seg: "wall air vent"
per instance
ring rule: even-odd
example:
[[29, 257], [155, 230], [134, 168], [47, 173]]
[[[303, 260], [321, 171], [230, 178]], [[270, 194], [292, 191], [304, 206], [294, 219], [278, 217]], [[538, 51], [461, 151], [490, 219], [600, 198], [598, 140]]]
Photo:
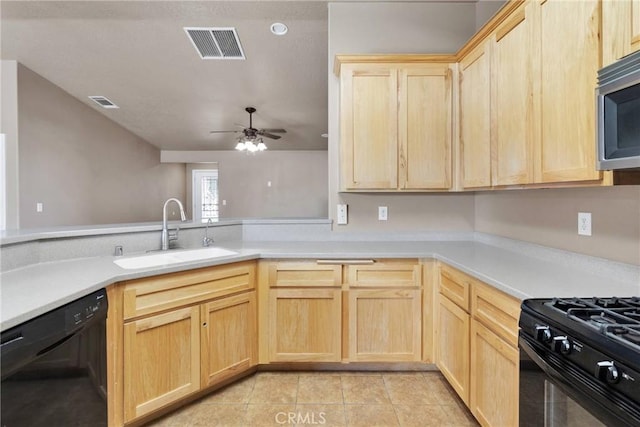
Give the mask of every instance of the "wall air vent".
[[104, 108], [116, 109], [119, 108], [118, 106], [103, 96], [90, 96], [88, 97], [99, 105]]
[[202, 59], [245, 59], [245, 57], [236, 31], [234, 27], [216, 28], [184, 27], [185, 31], [201, 58]]

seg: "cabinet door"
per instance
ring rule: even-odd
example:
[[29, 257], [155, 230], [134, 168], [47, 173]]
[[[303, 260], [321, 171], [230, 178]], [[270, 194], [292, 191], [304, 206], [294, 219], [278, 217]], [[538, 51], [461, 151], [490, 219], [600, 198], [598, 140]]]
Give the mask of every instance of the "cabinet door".
[[341, 108], [340, 112], [341, 134], [341, 150], [342, 188], [347, 190], [366, 189], [397, 189], [398, 184], [397, 157], [398, 144], [397, 131], [398, 104], [397, 99], [397, 70], [386, 66], [378, 66], [372, 65], [344, 65], [341, 71]]
[[124, 324], [124, 421], [128, 422], [178, 400], [200, 389], [200, 343], [199, 306], [193, 306], [129, 322]]
[[201, 366], [203, 387], [209, 386], [249, 369], [257, 363], [256, 350], [257, 346], [255, 290], [245, 293], [210, 302], [202, 305], [202, 333], [201, 337], [202, 359]]
[[400, 361], [421, 361], [421, 291], [410, 289], [358, 290], [348, 290], [349, 298], [348, 309], [348, 353], [350, 361], [383, 361], [387, 362]]
[[448, 64], [434, 64], [429, 66], [425, 65], [415, 68], [403, 68], [399, 70], [399, 113], [398, 117], [399, 153], [399, 185], [401, 189], [449, 189], [451, 184], [451, 72]]
[[438, 305], [436, 327], [436, 363], [438, 367], [454, 389], [465, 403], [469, 405], [469, 372], [470, 354], [469, 349], [470, 317], [467, 313], [444, 296], [440, 295]]
[[631, 0], [631, 38], [630, 43], [631, 45], [628, 53], [631, 53], [640, 50], [640, 0]]
[[308, 288], [290, 289], [271, 289], [269, 306], [270, 326], [269, 336], [270, 360], [274, 362], [305, 361], [337, 362], [341, 360], [341, 289], [320, 289]]
[[540, 15], [539, 38], [534, 31], [534, 38], [540, 45], [540, 124], [540, 176], [536, 178], [536, 182], [552, 182], [597, 180], [601, 178], [601, 173], [595, 169], [596, 157], [595, 131], [596, 105], [594, 99], [594, 87], [599, 66], [599, 33], [600, 17], [598, 0], [583, 0], [576, 2], [561, 0], [548, 0], [540, 4]]
[[471, 360], [470, 409], [483, 426], [517, 426], [519, 421], [518, 407], [519, 403], [519, 351], [507, 343], [476, 320], [472, 320], [471, 329], [471, 352], [474, 356]]
[[490, 89], [490, 72], [491, 68], [490, 43], [484, 43], [469, 54], [460, 62], [460, 134], [462, 158], [462, 186], [466, 189], [491, 187], [491, 158], [490, 103], [491, 96]]
[[533, 182], [533, 135], [531, 130], [533, 121], [531, 64], [530, 60], [531, 52], [529, 4], [526, 9], [522, 8], [511, 16], [496, 32], [493, 50], [493, 74], [491, 104], [492, 123], [495, 130], [494, 139], [495, 161], [493, 165], [493, 185], [513, 185]]

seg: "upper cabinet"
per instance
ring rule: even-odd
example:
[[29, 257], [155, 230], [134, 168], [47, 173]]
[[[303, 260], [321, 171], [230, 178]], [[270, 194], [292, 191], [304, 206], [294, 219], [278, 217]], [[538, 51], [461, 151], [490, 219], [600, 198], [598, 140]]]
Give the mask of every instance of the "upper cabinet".
[[531, 28], [533, 19], [531, 11], [531, 3], [510, 16], [495, 33], [493, 40], [493, 75], [491, 101], [491, 113], [495, 131], [493, 137], [494, 146], [493, 185], [504, 185], [525, 184], [533, 182], [533, 135], [531, 131], [533, 108], [532, 102], [533, 78], [531, 62]]
[[340, 153], [341, 187], [342, 191], [401, 191], [448, 190], [451, 186], [451, 127], [452, 95], [453, 57], [432, 55], [426, 56], [381, 56], [336, 56], [336, 72], [340, 77]]
[[618, 182], [613, 173], [596, 171], [596, 119], [595, 90], [599, 68], [640, 48], [640, 0], [511, 0], [455, 55], [337, 55], [334, 72], [340, 77], [340, 157], [341, 191], [433, 191], [611, 185]]
[[463, 189], [487, 188], [492, 185], [491, 160], [490, 104], [491, 96], [490, 90], [491, 52], [491, 43], [484, 42], [473, 50], [469, 55], [462, 59], [459, 65], [460, 79], [460, 139], [462, 158], [462, 185]]
[[565, 185], [603, 185], [603, 173], [595, 170], [595, 102], [594, 91], [600, 62], [599, 45], [600, 11], [598, 0], [571, 2], [560, 0], [532, 0], [521, 3], [511, 2], [486, 30], [461, 51], [460, 66], [460, 104], [459, 125], [461, 158], [459, 162], [462, 189]]
[[560, 0], [549, 0], [532, 4], [540, 8], [534, 11], [539, 20], [533, 33], [535, 42], [532, 51], [540, 56], [534, 65], [534, 87], [539, 87], [539, 118], [534, 123], [540, 129], [534, 133], [539, 141], [539, 165], [535, 182], [547, 183], [569, 181], [601, 180], [601, 173], [595, 169], [596, 158], [595, 139], [595, 121], [596, 115], [594, 91], [599, 67], [599, 35], [600, 17], [598, 0], [583, 0], [576, 2]]
[[602, 0], [602, 56], [603, 66], [608, 65], [627, 55], [640, 49], [640, 0]]

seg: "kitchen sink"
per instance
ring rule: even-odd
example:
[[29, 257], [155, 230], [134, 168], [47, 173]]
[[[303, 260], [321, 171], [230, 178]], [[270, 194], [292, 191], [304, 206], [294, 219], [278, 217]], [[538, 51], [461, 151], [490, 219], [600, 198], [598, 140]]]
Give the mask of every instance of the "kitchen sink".
[[168, 265], [185, 262], [219, 258], [238, 254], [238, 252], [228, 250], [216, 247], [209, 248], [163, 252], [146, 255], [126, 257], [114, 260], [115, 264], [124, 269], [131, 269], [146, 268], [158, 266]]

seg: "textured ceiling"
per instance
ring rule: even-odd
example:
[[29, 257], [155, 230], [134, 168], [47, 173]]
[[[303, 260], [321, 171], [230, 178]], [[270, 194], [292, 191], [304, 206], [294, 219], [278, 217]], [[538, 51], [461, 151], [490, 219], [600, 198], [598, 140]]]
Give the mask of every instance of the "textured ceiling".
[[[67, 1], [3, 1], [1, 5], [1, 58], [16, 60], [60, 87], [75, 97], [159, 148], [169, 150], [207, 150], [234, 149], [235, 134], [210, 134], [209, 130], [236, 130], [248, 124], [247, 106], [255, 106], [254, 128], [284, 128], [288, 131], [279, 141], [265, 140], [270, 150], [327, 149], [327, 140], [320, 135], [327, 132], [327, 80], [328, 76], [327, 39], [327, 3], [311, 1], [280, 2], [272, 1]], [[247, 60], [201, 60], [182, 28], [189, 27], [236, 27]], [[99, 109], [88, 97], [102, 94], [121, 108], [112, 110]], [[269, 28], [273, 22], [284, 22], [290, 31], [281, 37], [270, 34]]]

